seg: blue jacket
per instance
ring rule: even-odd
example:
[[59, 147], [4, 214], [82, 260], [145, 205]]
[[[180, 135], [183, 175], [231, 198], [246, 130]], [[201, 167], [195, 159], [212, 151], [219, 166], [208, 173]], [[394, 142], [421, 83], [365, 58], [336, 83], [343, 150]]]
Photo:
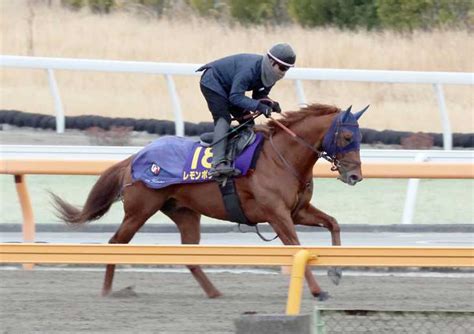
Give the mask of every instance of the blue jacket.
[[[272, 87], [264, 87], [261, 78], [261, 65], [263, 56], [255, 54], [238, 54], [216, 60], [201, 67], [196, 71], [204, 71], [200, 81], [202, 85], [212, 90], [222, 96], [228, 98], [231, 104], [250, 111], [255, 111], [259, 102], [256, 100], [267, 97]], [[252, 98], [244, 96], [246, 91], [253, 91]]]

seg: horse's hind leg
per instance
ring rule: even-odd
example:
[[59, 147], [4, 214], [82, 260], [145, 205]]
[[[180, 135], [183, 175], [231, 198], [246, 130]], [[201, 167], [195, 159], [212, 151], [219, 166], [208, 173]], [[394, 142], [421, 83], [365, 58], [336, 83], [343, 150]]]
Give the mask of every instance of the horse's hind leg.
[[[145, 219], [131, 215], [129, 216], [126, 215], [119, 228], [114, 235], [109, 241], [109, 244], [127, 244], [133, 237], [146, 220], [146, 217]], [[107, 296], [111, 292], [113, 280], [116, 264], [107, 264], [106, 269], [105, 276], [102, 291], [102, 296]]]
[[[170, 208], [166, 209], [164, 207], [162, 211], [175, 222], [181, 234], [181, 240], [182, 244], [199, 244], [200, 240], [200, 214], [187, 208]], [[203, 271], [199, 265], [187, 265], [188, 270], [189, 269], [193, 276], [203, 289], [209, 298], [215, 298], [221, 296], [221, 294], [218, 289], [214, 286], [207, 276]]]
[[[158, 191], [152, 190], [147, 188], [139, 183], [124, 189], [124, 204], [125, 216], [119, 228], [114, 235], [109, 241], [110, 244], [127, 244], [146, 221], [161, 208], [165, 201], [165, 196]], [[102, 296], [106, 296], [111, 292], [115, 268], [115, 264], [110, 264], [106, 266], [106, 270], [102, 292]]]

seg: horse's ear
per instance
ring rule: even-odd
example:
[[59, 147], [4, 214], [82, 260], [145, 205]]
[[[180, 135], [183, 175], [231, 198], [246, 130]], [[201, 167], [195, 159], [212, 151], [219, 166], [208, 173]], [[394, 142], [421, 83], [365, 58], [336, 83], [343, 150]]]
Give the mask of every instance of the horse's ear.
[[347, 120], [349, 114], [351, 113], [352, 105], [349, 107], [348, 108], [348, 109], [344, 111], [342, 117], [341, 116], [341, 121], [344, 122]]
[[368, 105], [360, 111], [354, 114], [355, 118], [358, 119], [362, 116], [369, 107], [371, 105]]

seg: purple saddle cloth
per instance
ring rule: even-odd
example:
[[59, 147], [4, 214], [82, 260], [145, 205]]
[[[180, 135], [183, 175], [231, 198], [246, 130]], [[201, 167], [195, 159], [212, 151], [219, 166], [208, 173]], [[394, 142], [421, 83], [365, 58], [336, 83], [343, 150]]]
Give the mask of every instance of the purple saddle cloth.
[[[203, 146], [198, 142], [187, 138], [172, 136], [165, 136], [154, 141], [139, 151], [133, 160], [132, 165], [132, 177], [133, 181], [143, 181], [149, 188], [159, 189], [170, 185], [177, 184], [207, 182], [212, 180], [208, 174], [211, 167], [212, 157], [212, 148]], [[241, 171], [241, 176], [245, 176], [251, 168], [254, 168], [260, 147], [263, 141], [263, 135], [257, 132], [255, 140], [251, 145], [247, 146], [235, 160], [235, 167]]]

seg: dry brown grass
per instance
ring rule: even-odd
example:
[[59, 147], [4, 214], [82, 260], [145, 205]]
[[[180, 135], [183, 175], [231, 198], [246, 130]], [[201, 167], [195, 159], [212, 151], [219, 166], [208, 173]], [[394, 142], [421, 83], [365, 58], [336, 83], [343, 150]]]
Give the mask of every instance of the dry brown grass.
[[[331, 29], [306, 29], [296, 26], [273, 28], [255, 28], [231, 27], [214, 22], [195, 19], [161, 20], [123, 13], [102, 16], [92, 15], [86, 11], [75, 13], [54, 6], [50, 8], [34, 2], [32, 17], [26, 1], [0, 0], [1, 54], [28, 55], [28, 42], [32, 40], [33, 56], [65, 57], [146, 61], [203, 63], [232, 53], [247, 52], [261, 53], [275, 42], [288, 41], [298, 52], [298, 66], [304, 67], [474, 72], [474, 46], [472, 34], [465, 31], [418, 32], [405, 36], [389, 32], [377, 33], [340, 31]], [[165, 82], [162, 77], [149, 75], [90, 73], [59, 71], [56, 74], [67, 115], [91, 114], [120, 117], [172, 119], [173, 115]], [[414, 131], [441, 131], [435, 96], [431, 85], [404, 85], [364, 84], [337, 82], [304, 82], [306, 94], [309, 101], [333, 104], [343, 107], [352, 104], [356, 107], [372, 104], [371, 113], [362, 121], [362, 126], [380, 129], [394, 129]], [[53, 102], [48, 89], [46, 74], [42, 71], [1, 69], [0, 107], [49, 114], [53, 114]], [[474, 88], [461, 86], [444, 87], [453, 130], [459, 132], [473, 132], [473, 116]], [[211, 120], [198, 87], [198, 78], [181, 77], [175, 78], [186, 120], [194, 122]], [[285, 109], [297, 109], [297, 104], [292, 83], [285, 80], [274, 88], [272, 96], [281, 102]], [[29, 38], [28, 20], [31, 16], [33, 36]]]

